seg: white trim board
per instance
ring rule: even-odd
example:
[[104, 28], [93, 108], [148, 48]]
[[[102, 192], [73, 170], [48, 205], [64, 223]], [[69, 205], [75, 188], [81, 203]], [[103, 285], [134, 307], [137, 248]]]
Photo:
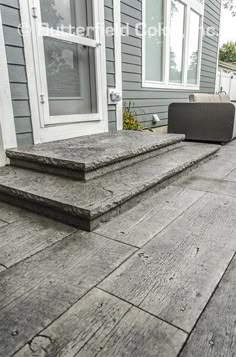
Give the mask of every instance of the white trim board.
[[[122, 54], [121, 33], [121, 7], [120, 0], [113, 0], [113, 5], [114, 27], [114, 40], [115, 62], [115, 72], [116, 90], [117, 92], [122, 94]], [[117, 130], [123, 130], [123, 104], [122, 99], [116, 106], [116, 114], [117, 126]]]
[[[2, 22], [1, 11], [0, 7], [0, 106], [1, 110], [0, 111], [0, 147], [4, 150], [8, 148], [13, 148], [17, 146], [16, 133], [14, 118], [10, 85], [8, 69], [6, 53]], [[1, 156], [0, 161], [0, 165], [4, 159]]]

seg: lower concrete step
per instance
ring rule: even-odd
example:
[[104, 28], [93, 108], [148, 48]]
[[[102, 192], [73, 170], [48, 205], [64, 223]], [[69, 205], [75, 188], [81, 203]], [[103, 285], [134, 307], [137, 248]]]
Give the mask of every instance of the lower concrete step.
[[133, 206], [142, 199], [147, 197], [159, 188], [162, 183], [205, 159], [216, 152], [220, 146], [197, 143], [184, 143], [181, 147], [174, 150], [138, 163], [87, 182], [83, 182], [71, 179], [9, 166], [0, 170], [0, 199], [75, 226], [88, 231], [94, 230], [102, 222], [108, 221], [111, 217]]
[[156, 133], [133, 131], [121, 131], [113, 133], [106, 133], [81, 137], [22, 148], [8, 150], [7, 155], [10, 160], [12, 165], [19, 167], [32, 169], [41, 172], [45, 172], [87, 181], [103, 175], [110, 172], [129, 166], [135, 163], [152, 157], [174, 149], [176, 145], [185, 139], [184, 135], [168, 134], [160, 134]]

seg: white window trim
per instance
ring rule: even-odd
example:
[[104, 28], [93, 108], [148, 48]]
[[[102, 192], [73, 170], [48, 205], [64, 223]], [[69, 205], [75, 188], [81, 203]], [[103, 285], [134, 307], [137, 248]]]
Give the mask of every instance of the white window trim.
[[[60, 117], [51, 117], [50, 124], [48, 124], [47, 113], [45, 117], [45, 110], [40, 103], [39, 97], [41, 92], [38, 87], [38, 83], [40, 83], [40, 75], [38, 72], [37, 60], [35, 57], [35, 53], [34, 44], [36, 43], [33, 39], [34, 34], [23, 37], [25, 52], [26, 68], [28, 80], [29, 94], [31, 106], [31, 114], [33, 130], [34, 143], [36, 144], [50, 141], [59, 140], [80, 136], [99, 133], [108, 131], [108, 116], [107, 93], [106, 60], [105, 33], [101, 27], [98, 34], [99, 40], [99, 52], [98, 57], [100, 71], [97, 91], [99, 92], [99, 114], [81, 115], [72, 115], [59, 118]], [[29, 3], [34, 0], [19, 0], [20, 4], [21, 16], [22, 23], [30, 26], [32, 22], [32, 10]], [[96, 15], [98, 16], [100, 24], [105, 24], [104, 13], [104, 0], [99, 0], [99, 2], [95, 2], [96, 6]], [[90, 46], [95, 46], [94, 40], [84, 39], [88, 41]]]
[[[164, 81], [162, 82], [146, 80], [145, 76], [146, 60], [146, 37], [143, 31], [142, 38], [142, 88], [148, 88], [180, 90], [191, 90], [195, 91], [200, 90], [200, 79], [201, 73], [202, 53], [203, 31], [205, 0], [201, 4], [199, 0], [178, 0], [186, 5], [186, 11], [185, 32], [187, 35], [184, 45], [183, 52], [183, 57], [184, 61], [183, 65], [184, 69], [184, 82], [181, 84], [169, 83], [169, 42], [170, 40], [168, 31], [166, 38], [164, 42], [163, 65]], [[197, 75], [197, 85], [192, 85], [187, 83], [187, 63], [188, 55], [189, 33], [189, 26], [190, 12], [191, 10], [195, 11], [200, 17], [201, 24], [200, 27], [199, 50], [198, 72]], [[169, 18], [170, 10], [171, 0], [166, 0], [164, 7], [164, 16], [165, 26], [170, 26], [170, 16]], [[145, 25], [146, 15], [146, 0], [142, 0], [142, 21]]]
[[[1, 9], [0, 10], [0, 145], [1, 151], [9, 148], [13, 148], [17, 147], [16, 132], [14, 118], [10, 85], [6, 53], [2, 22]], [[5, 153], [0, 158], [0, 165], [5, 164]]]

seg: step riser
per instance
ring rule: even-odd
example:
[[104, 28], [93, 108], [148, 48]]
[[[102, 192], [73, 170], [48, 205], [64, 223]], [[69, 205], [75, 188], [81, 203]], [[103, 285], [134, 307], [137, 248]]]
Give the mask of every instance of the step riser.
[[0, 200], [7, 203], [24, 209], [30, 212], [33, 212], [38, 214], [72, 226], [88, 232], [92, 231], [91, 226], [91, 222], [86, 219], [71, 214], [62, 210], [59, 210], [53, 207], [48, 206], [40, 203], [33, 200], [28, 200], [19, 193], [16, 192], [14, 196], [6, 192], [2, 192], [0, 187]]
[[155, 150], [130, 158], [102, 167], [92, 171], [85, 172], [77, 170], [74, 170], [68, 167], [62, 167], [57, 165], [47, 164], [40, 162], [34, 161], [30, 159], [24, 158], [18, 158], [14, 155], [8, 153], [8, 157], [12, 166], [23, 168], [55, 175], [73, 178], [82, 181], [89, 181], [104, 175], [133, 165], [137, 163], [169, 152], [177, 149], [182, 146], [182, 142], [177, 142], [177, 143], [166, 145]]
[[38, 213], [45, 216], [87, 231], [92, 231], [99, 227], [103, 223], [109, 221], [111, 218], [116, 216], [123, 212], [132, 208], [140, 202], [141, 200], [146, 199], [167, 185], [173, 182], [184, 174], [198, 166], [198, 164], [206, 161], [213, 157], [218, 150], [193, 162], [190, 162], [171, 171], [157, 182], [134, 195], [126, 201], [118, 203], [117, 206], [97, 217], [91, 220], [86, 217], [82, 216], [71, 207], [66, 207], [54, 206], [53, 202], [50, 202], [29, 194], [26, 195], [22, 192], [15, 189], [10, 191], [7, 187], [0, 186], [0, 200], [4, 201], [9, 203], [26, 209], [32, 212]]

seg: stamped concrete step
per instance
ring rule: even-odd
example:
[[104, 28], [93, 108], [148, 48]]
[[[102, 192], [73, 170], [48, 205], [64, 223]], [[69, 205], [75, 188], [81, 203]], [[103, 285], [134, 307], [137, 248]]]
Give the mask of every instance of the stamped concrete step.
[[106, 175], [87, 182], [83, 182], [69, 178], [62, 177], [9, 166], [0, 170], [0, 199], [75, 226], [90, 231], [95, 229], [102, 222], [108, 221], [112, 217], [132, 207], [140, 201], [159, 189], [161, 184], [167, 180], [205, 159], [216, 152], [220, 146], [197, 143], [184, 143], [180, 148], [135, 164], [118, 171], [110, 173]]
[[41, 172], [45, 172], [75, 178], [86, 181], [105, 174], [131, 165], [135, 163], [152, 157], [167, 151], [173, 150], [185, 138], [183, 135], [169, 134], [160, 134], [147, 132], [129, 131], [120, 131], [122, 132], [100, 134], [87, 136], [60, 141], [42, 144], [29, 147], [8, 150], [7, 155], [11, 162], [14, 166], [32, 169]]

